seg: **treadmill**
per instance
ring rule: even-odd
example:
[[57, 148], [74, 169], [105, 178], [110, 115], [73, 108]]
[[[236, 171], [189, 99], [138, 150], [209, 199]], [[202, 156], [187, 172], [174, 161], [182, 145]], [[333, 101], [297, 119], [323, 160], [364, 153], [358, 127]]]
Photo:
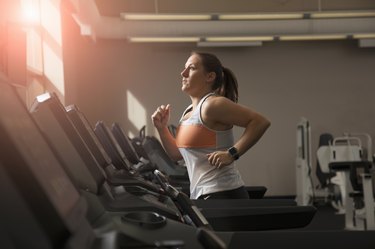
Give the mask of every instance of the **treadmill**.
[[5, 209], [0, 215], [2, 219], [0, 228], [9, 236], [4, 242], [12, 248], [36, 248], [40, 249], [61, 248], [65, 249], [138, 248], [220, 248], [225, 249], [226, 245], [215, 233], [203, 227], [198, 228], [161, 216], [155, 212], [135, 210], [130, 212], [125, 212], [112, 217], [107, 217], [107, 222], [94, 228], [86, 218], [87, 201], [80, 195], [77, 186], [71, 180], [55, 151], [49, 143], [12, 87], [8, 84], [0, 83], [0, 145], [2, 149], [0, 155], [0, 180], [2, 204]]

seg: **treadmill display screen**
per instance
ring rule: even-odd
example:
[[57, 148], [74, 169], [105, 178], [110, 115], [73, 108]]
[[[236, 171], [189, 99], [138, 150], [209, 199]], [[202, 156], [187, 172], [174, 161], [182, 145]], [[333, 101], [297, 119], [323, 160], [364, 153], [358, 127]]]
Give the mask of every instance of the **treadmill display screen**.
[[69, 105], [71, 106], [66, 107], [66, 111], [68, 114], [73, 124], [76, 128], [87, 145], [102, 167], [106, 167], [112, 163], [109, 156], [96, 136], [94, 131], [89, 122], [83, 113], [74, 105]]

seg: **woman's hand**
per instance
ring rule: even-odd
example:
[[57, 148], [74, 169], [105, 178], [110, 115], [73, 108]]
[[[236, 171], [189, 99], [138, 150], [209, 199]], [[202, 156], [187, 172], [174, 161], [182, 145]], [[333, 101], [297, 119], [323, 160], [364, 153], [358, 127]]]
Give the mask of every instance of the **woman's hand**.
[[158, 130], [160, 130], [164, 128], [168, 125], [170, 117], [170, 106], [168, 103], [166, 106], [164, 105], [159, 106], [155, 112], [151, 116], [153, 124]]
[[208, 160], [212, 166], [214, 166], [218, 169], [231, 164], [234, 160], [232, 156], [230, 155], [228, 151], [216, 151], [209, 154], [207, 154]]

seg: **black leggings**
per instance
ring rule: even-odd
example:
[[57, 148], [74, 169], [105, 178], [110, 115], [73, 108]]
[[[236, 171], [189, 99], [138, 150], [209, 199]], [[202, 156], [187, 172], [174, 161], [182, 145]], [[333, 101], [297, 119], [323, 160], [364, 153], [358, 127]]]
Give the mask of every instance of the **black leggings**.
[[231, 190], [223, 191], [212, 193], [202, 195], [197, 199], [206, 199], [204, 200], [211, 199], [249, 199], [249, 195], [247, 191], [244, 186], [239, 187], [239, 188]]

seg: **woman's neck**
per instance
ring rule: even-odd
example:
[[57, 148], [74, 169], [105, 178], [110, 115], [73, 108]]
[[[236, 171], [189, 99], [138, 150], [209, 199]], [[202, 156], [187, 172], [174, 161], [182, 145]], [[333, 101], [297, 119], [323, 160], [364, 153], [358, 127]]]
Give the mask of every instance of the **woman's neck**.
[[198, 96], [190, 96], [192, 102], [192, 106], [194, 110], [197, 105], [198, 105], [202, 98], [203, 98], [208, 94], [213, 92], [211, 91], [207, 91], [209, 92], [205, 92], [205, 93]]

